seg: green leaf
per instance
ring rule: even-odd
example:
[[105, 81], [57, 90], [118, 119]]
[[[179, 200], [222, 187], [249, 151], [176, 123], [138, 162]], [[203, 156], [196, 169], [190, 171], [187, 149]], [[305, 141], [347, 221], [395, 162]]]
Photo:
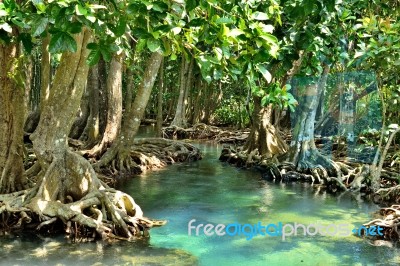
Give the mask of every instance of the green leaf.
[[44, 17], [39, 17], [33, 21], [32, 26], [32, 35], [34, 36], [38, 36], [42, 34], [45, 30], [49, 21], [48, 18]]
[[269, 83], [272, 81], [272, 76], [271, 74], [264, 65], [256, 65], [256, 69], [262, 74], [265, 80]]
[[185, 4], [186, 4], [186, 10], [189, 11], [194, 10], [192, 9], [196, 8], [197, 4], [197, 1], [195, 0], [187, 0]]
[[88, 65], [90, 66], [94, 66], [95, 65], [99, 62], [101, 54], [102, 53], [98, 50], [92, 50], [89, 54], [87, 60], [86, 60]]
[[152, 38], [149, 38], [147, 41], [147, 45], [148, 49], [152, 52], [154, 52], [160, 49], [161, 48], [161, 44], [160, 40]]
[[78, 22], [72, 22], [74, 23], [69, 24], [67, 28], [67, 31], [71, 33], [72, 34], [76, 34], [81, 32], [82, 28], [82, 24]]
[[269, 15], [263, 12], [262, 12], [257, 11], [252, 14], [252, 19], [259, 20], [268, 20], [269, 17], [267, 16]]
[[219, 60], [217, 61], [221, 61], [222, 59], [223, 53], [221, 49], [222, 48], [214, 47], [213, 49], [217, 59]]
[[121, 37], [125, 32], [127, 23], [127, 19], [125, 18], [121, 18], [118, 22], [115, 28], [113, 29], [112, 29], [114, 33], [116, 36], [117, 37]]
[[87, 49], [94, 50], [98, 49], [98, 47], [99, 47], [97, 43], [88, 43], [86, 47]]
[[271, 44], [275, 45], [278, 44], [278, 40], [274, 35], [266, 33], [264, 33], [259, 36], [259, 37], [263, 39], [269, 43], [271, 46]]
[[107, 62], [111, 61], [112, 55], [108, 49], [101, 49], [100, 52], [101, 50], [101, 54], [104, 60]]
[[75, 11], [77, 15], [87, 16], [86, 15], [88, 14], [88, 10], [84, 7], [79, 4], [78, 3], [75, 7]]
[[49, 46], [49, 52], [52, 53], [58, 53], [66, 51], [75, 52], [76, 52], [77, 48], [77, 45], [73, 37], [69, 34], [65, 32], [59, 32], [53, 35], [52, 35]]
[[169, 25], [161, 25], [156, 27], [155, 27], [153, 31], [158, 31], [164, 33], [168, 32], [170, 31], [172, 27]]
[[234, 23], [234, 20], [230, 18], [226, 17], [223, 17], [219, 18], [215, 21], [217, 25], [218, 24], [230, 24]]
[[136, 28], [132, 29], [132, 34], [137, 38], [143, 38], [145, 39], [151, 37], [151, 34], [148, 33], [147, 30], [146, 30], [142, 28]]
[[228, 36], [231, 37], [236, 37], [240, 35], [244, 34], [246, 33], [242, 30], [236, 28], [231, 30], [230, 29]]
[[166, 3], [159, 1], [154, 3], [153, 2], [153, 6], [152, 9], [158, 12], [164, 13], [162, 12], [167, 12], [168, 8], [168, 5]]

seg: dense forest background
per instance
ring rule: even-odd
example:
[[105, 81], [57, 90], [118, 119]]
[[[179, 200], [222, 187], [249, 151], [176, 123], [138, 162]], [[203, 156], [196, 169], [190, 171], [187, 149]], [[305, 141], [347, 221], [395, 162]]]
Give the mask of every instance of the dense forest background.
[[[398, 147], [400, 83], [398, 76], [400, 64], [400, 7], [398, 1], [333, 0], [241, 1], [192, 0], [186, 1], [149, 1], [5, 0], [0, 2], [0, 151], [0, 214], [7, 217], [4, 227], [13, 228], [30, 227], [41, 228], [57, 222], [69, 233], [74, 223], [82, 226], [80, 234], [128, 239], [164, 222], [147, 219], [132, 197], [109, 186], [115, 176], [137, 174], [149, 168], [179, 161], [200, 159], [200, 155], [193, 145], [161, 138], [144, 140], [134, 139], [141, 123], [156, 123], [158, 136], [172, 138], [196, 136], [193, 132], [207, 132], [231, 143], [224, 149], [220, 159], [242, 167], [258, 167], [270, 179], [301, 180], [323, 184], [331, 191], [361, 191], [371, 193], [383, 201], [397, 203], [399, 186], [400, 153]], [[359, 154], [369, 155], [360, 159]]]

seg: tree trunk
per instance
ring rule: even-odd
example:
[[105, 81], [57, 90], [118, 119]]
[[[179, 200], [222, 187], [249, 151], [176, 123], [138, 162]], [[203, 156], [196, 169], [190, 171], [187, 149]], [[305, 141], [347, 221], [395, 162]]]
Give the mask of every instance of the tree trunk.
[[24, 173], [23, 158], [23, 148], [24, 104], [24, 87], [22, 75], [23, 70], [21, 65], [20, 50], [19, 44], [13, 43], [7, 45], [0, 44], [0, 135], [0, 194], [13, 192], [24, 189], [26, 185], [26, 178]]
[[40, 84], [40, 88], [39, 93], [40, 97], [38, 103], [39, 101], [39, 108], [34, 108], [32, 112], [29, 114], [25, 124], [24, 129], [26, 132], [31, 133], [35, 130], [39, 122], [41, 111], [46, 103], [48, 99], [50, 91], [51, 75], [51, 59], [49, 51], [48, 53], [48, 48], [50, 40], [50, 36], [46, 36], [46, 37], [42, 39], [41, 52], [40, 68], [40, 72], [34, 73], [39, 77], [37, 83]]
[[187, 82], [189, 70], [190, 62], [183, 55], [181, 64], [180, 75], [180, 76], [179, 96], [173, 121], [172, 120], [171, 125], [184, 128], [188, 125], [187, 124], [185, 113], [185, 97]]
[[134, 73], [129, 67], [126, 72], [127, 78], [126, 94], [125, 105], [125, 110], [130, 110], [132, 105], [133, 94], [134, 86]]
[[267, 158], [271, 158], [272, 156], [281, 154], [286, 151], [286, 145], [277, 133], [276, 128], [271, 124], [272, 112], [272, 106], [270, 105], [266, 107], [261, 107], [261, 97], [254, 97], [254, 108], [252, 118], [252, 125], [251, 129], [250, 134], [243, 148], [245, 152], [249, 154], [257, 149], [259, 154]]
[[86, 147], [93, 147], [100, 136], [99, 120], [99, 96], [100, 98], [99, 91], [100, 93], [99, 86], [99, 82], [98, 67], [94, 66], [89, 70], [88, 79], [87, 89], [89, 92], [89, 115], [86, 126], [80, 140], [86, 141]]
[[99, 61], [98, 65], [98, 77], [99, 87], [98, 85], [99, 93], [99, 130], [100, 134], [99, 134], [102, 139], [103, 136], [106, 128], [107, 122], [108, 107], [107, 90], [107, 78], [106, 63], [102, 57]]
[[129, 170], [131, 162], [129, 160], [130, 149], [133, 144], [134, 139], [137, 133], [149, 99], [158, 73], [163, 56], [159, 52], [154, 52], [148, 60], [143, 79], [138, 89], [132, 108], [128, 111], [124, 120], [120, 136], [113, 144], [111, 148], [104, 154], [98, 163], [95, 164], [96, 168], [99, 168], [108, 164], [118, 156], [118, 165], [121, 171], [125, 169], [124, 164]]
[[121, 53], [121, 55], [114, 55], [112, 59], [110, 64], [109, 73], [107, 79], [107, 122], [104, 134], [102, 139], [100, 143], [95, 146], [90, 150], [84, 152], [90, 157], [100, 157], [105, 151], [116, 139], [121, 127], [122, 115], [122, 80], [123, 64], [122, 62], [124, 57]]
[[48, 34], [42, 41], [42, 45], [41, 72], [41, 81], [40, 102], [40, 110], [42, 111], [47, 102], [50, 93], [51, 73], [51, 59], [50, 54], [48, 49], [50, 41], [50, 37]]
[[157, 97], [157, 110], [156, 129], [156, 133], [157, 137], [162, 137], [162, 133], [163, 115], [163, 102], [164, 82], [164, 60], [162, 60], [159, 71], [159, 80], [158, 87], [159, 89]]
[[85, 128], [89, 118], [90, 112], [89, 102], [91, 101], [88, 89], [86, 89], [82, 98], [80, 101], [80, 106], [77, 117], [76, 117], [71, 129], [71, 131], [69, 135], [70, 138], [75, 139], [79, 139], [83, 132]]
[[[32, 189], [11, 194], [0, 195], [0, 202], [6, 203], [5, 208], [1, 208], [1, 213], [10, 219], [3, 221], [5, 226], [16, 230], [23, 228], [27, 222], [39, 229], [57, 221], [63, 222], [66, 229], [73, 237], [92, 237], [96, 234], [104, 238], [113, 237], [129, 239], [146, 231], [153, 226], [153, 222], [143, 217], [143, 213], [140, 208], [128, 194], [110, 188], [99, 180], [90, 163], [82, 157], [68, 148], [68, 137], [85, 85], [89, 68], [86, 61], [89, 52], [86, 47], [90, 40], [90, 32], [84, 28], [81, 33], [74, 37], [77, 44], [77, 51], [73, 53], [66, 52], [62, 56], [60, 64], [56, 71], [53, 84], [46, 104], [43, 109], [37, 129], [31, 136], [33, 142], [33, 146], [41, 171], [37, 177], [38, 182]], [[5, 101], [6, 105], [4, 109], [6, 116], [1, 113], [1, 122], [9, 126], [7, 131], [0, 130], [2, 136], [1, 140], [9, 140], [17, 127], [10, 127], [16, 121], [21, 121], [18, 128], [22, 130], [22, 121], [23, 115], [13, 116], [24, 109], [17, 109], [10, 115], [6, 113], [12, 106], [9, 101]], [[8, 65], [12, 69], [7, 69], [3, 63], [1, 70], [13, 70], [11, 72], [5, 71], [0, 71], [1, 85], [8, 85], [1, 87], [0, 100], [3, 101], [3, 93], [16, 84], [1, 73], [16, 73], [13, 68], [16, 64]], [[16, 63], [14, 60], [2, 60], [16, 58], [18, 51], [14, 45], [9, 51], [6, 47], [0, 46], [0, 59], [4, 62]], [[1, 162], [5, 158], [3, 154], [4, 150], [9, 152], [8, 160], [14, 159], [14, 155], [21, 155], [11, 149], [16, 145], [11, 142], [0, 148]], [[21, 97], [12, 97], [18, 100], [23, 99], [23, 90], [14, 88], [9, 92], [19, 92]], [[19, 166], [14, 163], [13, 168]], [[21, 102], [18, 107], [24, 106]], [[16, 74], [16, 80], [20, 80]], [[17, 139], [13, 136], [12, 140]]]
[[203, 112], [205, 111], [203, 110], [204, 104], [204, 86], [201, 77], [198, 77], [195, 82], [197, 91], [198, 91], [196, 97], [194, 97], [193, 109], [193, 113], [191, 121], [192, 124], [196, 124], [199, 123]]
[[[312, 82], [307, 82], [304, 87], [295, 86], [298, 93], [297, 97], [299, 104], [296, 109], [296, 116], [292, 117], [294, 124], [292, 139], [289, 150], [285, 159], [295, 165], [297, 170], [302, 172], [317, 169], [326, 169], [331, 170], [332, 167], [336, 168], [331, 160], [322, 155], [317, 149], [314, 140], [314, 127], [317, 110], [322, 92], [325, 88], [328, 74], [330, 69], [329, 65], [325, 65], [322, 77]], [[326, 171], [320, 171], [312, 173], [320, 182], [322, 177], [326, 176]]]

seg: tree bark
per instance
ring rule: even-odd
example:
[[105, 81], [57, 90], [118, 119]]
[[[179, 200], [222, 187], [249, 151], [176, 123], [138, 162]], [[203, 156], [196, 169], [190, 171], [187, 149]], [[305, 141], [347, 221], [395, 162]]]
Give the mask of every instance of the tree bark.
[[83, 152], [90, 157], [100, 157], [110, 145], [114, 142], [117, 137], [121, 127], [122, 117], [122, 80], [123, 64], [122, 62], [124, 57], [121, 53], [121, 55], [114, 55], [112, 59], [110, 64], [109, 73], [107, 79], [107, 122], [104, 134], [101, 142], [88, 151]]
[[80, 102], [80, 107], [76, 118], [72, 126], [71, 131], [69, 135], [70, 138], [75, 139], [79, 139], [82, 134], [83, 133], [87, 123], [88, 123], [88, 119], [90, 114], [90, 109], [89, 105], [91, 100], [90, 97], [90, 93], [87, 87]]
[[133, 144], [134, 139], [138, 131], [142, 119], [156, 79], [163, 57], [160, 53], [154, 52], [149, 59], [144, 74], [143, 80], [139, 87], [132, 107], [127, 113], [123, 123], [121, 133], [119, 137], [95, 165], [96, 169], [102, 167], [108, 164], [118, 156], [118, 165], [121, 171], [125, 169], [124, 164], [129, 170], [130, 166], [130, 162], [129, 159], [130, 149]]
[[41, 66], [41, 81], [40, 102], [40, 111], [42, 111], [47, 103], [47, 101], [49, 97], [50, 92], [51, 74], [51, 59], [50, 54], [48, 49], [50, 41], [50, 36], [48, 35], [43, 39], [42, 40], [42, 46], [41, 53], [42, 51]]
[[[305, 85], [304, 92], [298, 94], [297, 96], [299, 104], [296, 109], [297, 116], [293, 117], [294, 122], [293, 135], [289, 150], [285, 159], [295, 165], [298, 171], [304, 171], [312, 169], [316, 169], [322, 166], [324, 169], [332, 168], [333, 162], [324, 156], [317, 150], [314, 139], [314, 127], [317, 110], [322, 92], [325, 88], [328, 74], [330, 69], [329, 65], [325, 65], [322, 77], [309, 84]], [[319, 179], [320, 179], [320, 176], [315, 176]]]
[[261, 97], [254, 97], [254, 108], [252, 116], [252, 125], [251, 129], [250, 134], [243, 148], [245, 152], [249, 154], [257, 149], [259, 154], [266, 157], [266, 158], [270, 158], [275, 155], [279, 155], [285, 152], [287, 148], [284, 142], [277, 133], [276, 128], [271, 124], [272, 112], [272, 106], [270, 105], [266, 107], [261, 107]]
[[[85, 61], [88, 54], [86, 46], [90, 39], [90, 32], [86, 30], [82, 33], [75, 36], [78, 48], [76, 53], [65, 52], [62, 56], [60, 64], [56, 71], [52, 88], [43, 107], [41, 117], [37, 129], [31, 136], [35, 153], [42, 168], [42, 171], [46, 171], [52, 163], [64, 159], [68, 150], [68, 135], [72, 126], [76, 112], [78, 109], [88, 75], [88, 66]], [[64, 99], [62, 104], [60, 99]]]
[[50, 40], [50, 36], [48, 35], [42, 39], [41, 52], [40, 66], [40, 70], [35, 73], [39, 78], [37, 83], [40, 85], [38, 105], [38, 108], [34, 108], [32, 112], [30, 112], [26, 120], [24, 128], [25, 132], [31, 133], [35, 130], [39, 122], [41, 111], [46, 103], [49, 96], [50, 91], [51, 75], [51, 58], [48, 49], [49, 44]]
[[86, 126], [82, 135], [80, 139], [86, 142], [86, 147], [93, 147], [100, 136], [99, 113], [99, 96], [100, 98], [98, 67], [94, 66], [89, 70], [88, 79], [87, 89], [89, 92], [89, 115]]
[[162, 137], [162, 133], [163, 115], [163, 102], [164, 82], [164, 60], [162, 60], [159, 70], [159, 80], [158, 87], [159, 89], [157, 97], [157, 110], [156, 129], [156, 133], [157, 137]]
[[24, 108], [24, 87], [22, 75], [22, 70], [20, 54], [20, 47], [18, 43], [12, 43], [8, 45], [0, 44], [0, 135], [0, 193], [9, 193], [24, 189], [26, 185], [26, 180], [23, 163], [23, 144]]
[[187, 82], [189, 71], [190, 61], [188, 61], [183, 55], [182, 60], [180, 72], [180, 78], [179, 95], [174, 118], [170, 125], [173, 125], [179, 127], [185, 128], [187, 125], [186, 117], [185, 112], [185, 95], [187, 86]]
[[97, 66], [98, 66], [98, 80], [99, 84], [98, 88], [99, 90], [99, 130], [100, 134], [99, 134], [102, 139], [103, 136], [106, 128], [107, 122], [108, 107], [107, 90], [107, 79], [106, 62], [101, 58]]

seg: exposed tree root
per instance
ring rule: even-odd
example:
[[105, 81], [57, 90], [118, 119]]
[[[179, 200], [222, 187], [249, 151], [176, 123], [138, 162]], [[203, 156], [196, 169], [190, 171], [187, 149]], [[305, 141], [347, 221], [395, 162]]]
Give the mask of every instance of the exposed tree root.
[[132, 147], [126, 147], [116, 146], [110, 149], [99, 161], [94, 164], [95, 169], [105, 174], [120, 175], [135, 174], [139, 174], [151, 169], [161, 168], [169, 164], [172, 164], [178, 162], [201, 160], [201, 154], [199, 149], [188, 143], [158, 138], [137, 139]]
[[[280, 157], [266, 158], [260, 155], [256, 149], [248, 153], [239, 148], [232, 147], [226, 145], [222, 150], [220, 157], [221, 161], [227, 162], [238, 167], [259, 169], [265, 179], [287, 182], [307, 182], [321, 185], [329, 191], [334, 192], [340, 191], [365, 192], [369, 193], [373, 192], [371, 185], [370, 166], [366, 164], [358, 164], [350, 162], [334, 161], [324, 156], [317, 151], [313, 152], [308, 152], [306, 156], [301, 154], [293, 161], [287, 160], [288, 156]], [[382, 186], [393, 186], [393, 184], [397, 184], [395, 172], [385, 171], [380, 180]], [[397, 189], [393, 189], [386, 197], [388, 201], [393, 202], [393, 200], [400, 200], [400, 185]], [[380, 202], [384, 201], [381, 196], [376, 195]], [[381, 195], [384, 190], [380, 190], [378, 194]]]
[[174, 139], [178, 140], [185, 139], [210, 140], [214, 141], [218, 143], [227, 143], [239, 145], [244, 144], [246, 140], [250, 133], [250, 130], [224, 130], [220, 128], [213, 126], [207, 125], [203, 123], [199, 123], [189, 128], [183, 128], [175, 126], [171, 126], [163, 128], [163, 137], [170, 139]]
[[[380, 226], [383, 230], [383, 236], [376, 235], [377, 239], [382, 239], [390, 241], [400, 241], [400, 205], [393, 205], [388, 208], [382, 208], [379, 212], [381, 217], [364, 224], [365, 227]], [[399, 186], [396, 187], [391, 190], [399, 192]], [[386, 193], [390, 191], [386, 191], [381, 193]]]
[[[36, 228], [36, 230], [46, 230], [56, 223], [63, 223], [65, 231], [71, 236], [109, 239], [109, 238], [130, 240], [139, 236], [148, 236], [148, 231], [151, 227], [165, 224], [165, 221], [153, 221], [143, 216], [143, 212], [130, 195], [109, 187], [97, 178], [96, 174], [88, 161], [71, 151], [67, 151], [63, 160], [53, 160], [43, 177], [32, 189], [26, 190], [11, 194], [0, 195], [0, 215], [2, 219], [1, 226], [2, 230], [10, 229], [15, 230], [27, 228]], [[72, 163], [75, 167], [70, 167]]]

